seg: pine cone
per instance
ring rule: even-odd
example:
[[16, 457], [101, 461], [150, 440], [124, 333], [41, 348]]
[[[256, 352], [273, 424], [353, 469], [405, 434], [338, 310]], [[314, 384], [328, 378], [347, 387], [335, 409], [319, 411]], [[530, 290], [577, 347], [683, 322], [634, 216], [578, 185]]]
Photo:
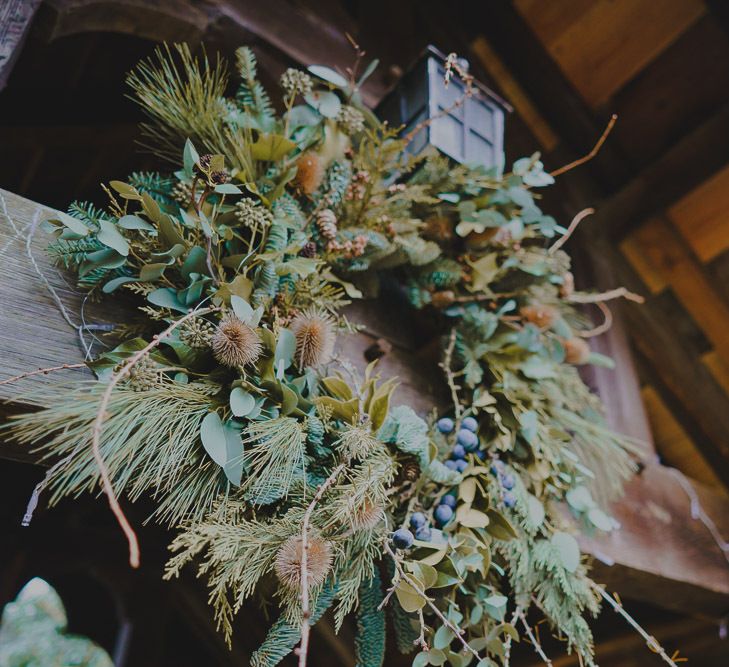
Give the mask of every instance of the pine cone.
[[402, 462], [398, 477], [398, 481], [401, 483], [406, 481], [413, 482], [419, 478], [421, 474], [421, 467], [415, 458], [409, 458]]
[[316, 223], [318, 230], [323, 237], [330, 240], [334, 239], [338, 231], [336, 214], [330, 209], [324, 209], [318, 213]]

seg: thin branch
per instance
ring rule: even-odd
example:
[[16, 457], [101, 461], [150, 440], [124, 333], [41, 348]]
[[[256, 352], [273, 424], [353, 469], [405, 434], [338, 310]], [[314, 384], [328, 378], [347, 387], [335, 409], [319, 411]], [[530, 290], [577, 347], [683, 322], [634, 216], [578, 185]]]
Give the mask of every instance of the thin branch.
[[581, 331], [576, 332], [578, 336], [584, 338], [589, 338], [598, 336], [606, 332], [611, 328], [613, 321], [612, 313], [607, 305], [602, 302], [597, 302], [596, 304], [603, 314], [604, 318], [603, 323], [589, 330]]
[[641, 304], [645, 302], [644, 296], [631, 292], [624, 287], [620, 287], [605, 292], [592, 294], [580, 293], [574, 293], [567, 300], [571, 302], [584, 304], [605, 302], [619, 298], [623, 298]]
[[114, 388], [123, 379], [128, 376], [133, 367], [175, 329], [190, 318], [218, 310], [218, 306], [201, 310], [192, 310], [180, 319], [174, 322], [160, 334], [154, 336], [152, 341], [127, 360], [118, 371], [113, 373], [104, 391], [92, 429], [92, 450], [95, 461], [99, 469], [103, 489], [108, 499], [109, 505], [127, 539], [129, 546], [129, 559], [131, 567], [135, 568], [139, 567], [139, 545], [135, 532], [129, 523], [120, 506], [112, 485], [108, 469], [101, 454], [100, 443], [104, 422], [108, 416], [107, 408]]
[[454, 328], [450, 332], [449, 342], [445, 352], [444, 361], [440, 365], [446, 375], [447, 383], [450, 389], [455, 412], [456, 422], [461, 418], [462, 408], [458, 396], [459, 385], [455, 384], [455, 377], [451, 367], [453, 354], [456, 340], [456, 329]]
[[77, 363], [75, 364], [65, 364], [57, 366], [42, 368], [17, 375], [7, 379], [0, 381], [0, 385], [9, 384], [25, 378], [41, 374], [47, 374], [51, 372], [67, 369], [71, 369], [85, 367], [86, 363]]
[[520, 615], [520, 619], [524, 627], [528, 637], [533, 645], [535, 651], [546, 665], [553, 667], [552, 661], [547, 657], [527, 621], [525, 616], [522, 612]]
[[595, 209], [591, 208], [586, 208], [578, 213], [573, 219], [564, 235], [557, 240], [549, 249], [548, 251], [551, 255], [564, 245], [576, 229], [580, 222], [588, 216], [595, 213]]
[[462, 636], [464, 631], [453, 624], [429, 598], [418, 582], [405, 571], [397, 557], [386, 541], [384, 547], [385, 551], [390, 555], [394, 562], [397, 573], [403, 579], [422, 597], [433, 612], [441, 621], [458, 639], [466, 650], [475, 658], [477, 662], [482, 659], [479, 655]]
[[591, 160], [597, 155], [613, 128], [618, 118], [617, 114], [613, 114], [610, 119], [605, 129], [595, 145], [589, 153], [584, 156], [573, 161], [551, 172], [550, 175], [556, 177], [561, 175]]
[[[509, 634], [504, 645], [504, 654], [503, 667], [509, 667], [510, 665], [511, 650], [512, 644], [512, 636], [513, 635]], [[521, 607], [517, 606], [512, 616], [510, 623], [513, 626], [515, 626], [518, 619], [521, 615], [522, 611]]]
[[[656, 638], [650, 635], [628, 614], [620, 603], [600, 586], [593, 582], [593, 587], [612, 608], [627, 621], [630, 626], [638, 632], [645, 641], [649, 649], [657, 654], [668, 664], [677, 667], [676, 663], [673, 658], [668, 655], [656, 639]], [[674, 653], [674, 659], [678, 654]]]
[[319, 487], [311, 502], [307, 508], [302, 521], [302, 543], [300, 568], [301, 588], [301, 605], [302, 617], [300, 646], [297, 650], [299, 658], [299, 667], [306, 667], [310, 632], [310, 604], [308, 580], [308, 536], [310, 519], [314, 509], [327, 490], [345, 467], [346, 463], [340, 463]]

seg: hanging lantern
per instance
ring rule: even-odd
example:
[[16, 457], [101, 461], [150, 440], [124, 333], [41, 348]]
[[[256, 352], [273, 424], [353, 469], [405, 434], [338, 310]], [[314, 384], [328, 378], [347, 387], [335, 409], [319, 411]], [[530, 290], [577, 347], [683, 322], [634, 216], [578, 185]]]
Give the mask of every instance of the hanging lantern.
[[[446, 57], [433, 46], [428, 46], [423, 55], [379, 105], [377, 110], [379, 117], [394, 126], [405, 126], [405, 135], [425, 121], [431, 119], [413, 138], [409, 145], [409, 151], [417, 155], [431, 146], [459, 163], [478, 164], [499, 169], [503, 166], [504, 114], [512, 108], [500, 97], [475, 80], [472, 86], [472, 95], [460, 104], [456, 104], [466, 93], [466, 83], [453, 71], [449, 83], [445, 85]], [[460, 68], [467, 69], [467, 61], [459, 60]]]

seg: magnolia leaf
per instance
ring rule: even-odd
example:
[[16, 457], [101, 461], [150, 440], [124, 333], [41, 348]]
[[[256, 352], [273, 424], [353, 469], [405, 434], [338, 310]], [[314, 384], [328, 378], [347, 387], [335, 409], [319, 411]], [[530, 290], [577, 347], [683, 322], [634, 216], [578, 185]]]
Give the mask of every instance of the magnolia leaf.
[[339, 73], [329, 67], [322, 65], [309, 65], [307, 68], [310, 73], [317, 77], [338, 87], [345, 88], [348, 86], [348, 81]]
[[505, 605], [508, 601], [508, 597], [498, 594], [493, 594], [485, 599], [484, 602], [489, 605], [497, 608]]
[[320, 404], [332, 410], [332, 415], [337, 418], [347, 423], [352, 423], [354, 418], [357, 414], [359, 406], [359, 398], [354, 398], [348, 401], [342, 401], [326, 396], [317, 397], [314, 402], [318, 405]]
[[589, 490], [584, 486], [580, 485], [568, 490], [565, 497], [569, 505], [577, 512], [584, 512], [594, 507], [595, 507], [595, 502]]
[[476, 485], [476, 478], [470, 477], [463, 481], [459, 487], [459, 498], [469, 505], [472, 503], [475, 497]]
[[108, 184], [125, 199], [141, 200], [142, 198], [137, 190], [132, 186], [122, 181], [112, 180]]
[[125, 215], [117, 220], [117, 225], [123, 229], [136, 230], [155, 231], [155, 227], [148, 222], [135, 215]]
[[337, 94], [331, 91], [313, 91], [303, 96], [307, 103], [324, 117], [332, 119], [337, 116], [341, 108], [341, 102]]
[[203, 446], [208, 454], [214, 462], [222, 467], [227, 461], [227, 442], [225, 430], [222, 421], [216, 412], [211, 412], [206, 415], [201, 424], [200, 433]]
[[169, 265], [167, 262], [146, 264], [140, 268], [139, 280], [143, 282], [147, 282], [156, 280], [162, 276], [165, 270]]
[[58, 211], [58, 217], [50, 221], [57, 221], [74, 233], [80, 236], [87, 236], [91, 230], [81, 221], [61, 211]]
[[489, 518], [486, 514], [467, 505], [461, 505], [456, 512], [456, 520], [462, 525], [471, 528], [485, 528], [490, 523]]
[[432, 587], [435, 588], [439, 588], [448, 587], [460, 583], [462, 579], [459, 576], [457, 571], [450, 557], [448, 557], [439, 562], [436, 568], [438, 575], [436, 582]]
[[278, 365], [282, 361], [284, 370], [290, 367], [292, 363], [296, 348], [296, 338], [292, 331], [285, 328], [279, 330], [274, 356], [274, 365]]
[[254, 310], [248, 302], [239, 296], [233, 294], [230, 298], [230, 304], [237, 318], [248, 324], [254, 313]]
[[578, 543], [572, 535], [564, 532], [556, 532], [551, 538], [550, 543], [558, 552], [563, 566], [567, 571], [572, 573], [576, 571], [580, 561], [580, 552]]
[[225, 183], [223, 184], [219, 184], [215, 186], [214, 191], [219, 194], [242, 194], [242, 191], [238, 187], [231, 183]]
[[272, 134], [261, 134], [256, 141], [250, 147], [252, 157], [256, 160], [276, 162], [282, 159], [296, 147], [295, 143], [282, 135]]
[[230, 402], [231, 410], [236, 417], [245, 417], [255, 408], [255, 398], [249, 393], [240, 387], [235, 387], [231, 392], [229, 400]]
[[180, 302], [177, 296], [177, 292], [171, 288], [159, 288], [147, 295], [147, 300], [154, 305], [174, 310], [179, 312], [186, 313], [188, 312], [188, 308]]
[[593, 507], [588, 511], [587, 516], [588, 520], [598, 529], [607, 532], [611, 531], [615, 528], [614, 520], [602, 510], [597, 507]]
[[316, 259], [301, 257], [297, 257], [282, 263], [279, 263], [276, 267], [276, 271], [277, 275], [296, 275], [301, 277], [305, 277], [315, 272], [320, 261]]
[[443, 625], [436, 631], [433, 637], [432, 644], [435, 649], [442, 649], [447, 648], [455, 637], [452, 631], [447, 626]]
[[489, 292], [489, 286], [494, 280], [499, 271], [499, 267], [497, 263], [497, 253], [490, 253], [478, 259], [475, 263], [467, 260], [472, 269], [472, 281], [468, 286], [471, 291], [476, 292]]
[[199, 161], [199, 156], [197, 151], [189, 138], [187, 138], [183, 150], [183, 162], [185, 174], [190, 178], [193, 178], [194, 174], [194, 169]]
[[120, 286], [129, 282], [134, 282], [137, 280], [135, 277], [127, 276], [123, 276], [121, 277], [115, 278], [106, 282], [101, 290], [105, 293], [111, 293], [116, 290]]
[[410, 584], [403, 580], [400, 580], [396, 587], [395, 592], [398, 600], [404, 611], [410, 613], [417, 612], [425, 606], [427, 601], [424, 596], [417, 592]]
[[509, 521], [501, 513], [494, 510], [489, 510], [487, 514], [491, 522], [486, 527], [487, 532], [495, 538], [500, 540], [507, 541], [517, 537], [517, 532]]
[[352, 397], [352, 391], [348, 384], [339, 377], [331, 376], [322, 379], [321, 381], [329, 393], [336, 398], [343, 400], [350, 400]]

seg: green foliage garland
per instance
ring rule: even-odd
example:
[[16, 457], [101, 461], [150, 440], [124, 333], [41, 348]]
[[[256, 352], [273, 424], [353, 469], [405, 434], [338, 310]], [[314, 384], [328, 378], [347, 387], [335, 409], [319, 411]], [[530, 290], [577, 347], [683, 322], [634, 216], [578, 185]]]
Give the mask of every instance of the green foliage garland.
[[[29, 446], [45, 438], [47, 456], [66, 458], [50, 478], [51, 500], [96, 489], [100, 475], [91, 450], [92, 428], [105, 384], [155, 336], [189, 312], [199, 310], [133, 365], [111, 398], [99, 448], [114, 488], [132, 500], [149, 493], [159, 502], [153, 519], [178, 527], [167, 577], [194, 562], [207, 579], [218, 625], [230, 636], [233, 616], [262, 584], [275, 587], [280, 615], [252, 664], [273, 666], [298, 643], [301, 630], [301, 524], [319, 486], [328, 483], [311, 514], [307, 579], [313, 601], [312, 623], [332, 605], [337, 627], [356, 609], [358, 665], [383, 665], [387, 603], [401, 650], [414, 650], [419, 631], [430, 649], [417, 654], [414, 664], [470, 665], [478, 652], [481, 666], [505, 664], [505, 645], [518, 634], [509, 620], [536, 607], [588, 666], [592, 664], [592, 639], [585, 615], [598, 613], [598, 597], [562, 506], [568, 505], [583, 530], [613, 530], [614, 523], [603, 507], [633, 469], [634, 444], [605, 428], [599, 401], [580, 380], [578, 365], [611, 361], [590, 351], [582, 335], [591, 325], [575, 308], [569, 256], [551, 246], [566, 230], [538, 208], [538, 189], [552, 183], [537, 155], [516, 162], [509, 173], [451, 164], [443, 157], [412, 158], [397, 130], [383, 125], [362, 105], [356, 83], [320, 67], [315, 76], [289, 69], [282, 78], [281, 114], [257, 79], [255, 55], [246, 47], [237, 50], [238, 88], [234, 98], [224, 97], [229, 74], [223, 62], [194, 57], [186, 47], [165, 48], [130, 74], [128, 82], [147, 116], [143, 129], [146, 145], [177, 170], [170, 174], [142, 173], [109, 184], [106, 210], [79, 203], [45, 224], [55, 236], [49, 251], [94, 297], [109, 299], [124, 291], [139, 307], [124, 329], [133, 335], [89, 364], [100, 381], [73, 387], [52, 386], [41, 398], [47, 410], [14, 418], [9, 433]], [[375, 294], [382, 282], [396, 285], [416, 309], [423, 308], [442, 336], [444, 368], [453, 403], [445, 415], [418, 416], [410, 407], [390, 405], [397, 380], [381, 378], [373, 363], [362, 373], [333, 354], [336, 337], [356, 330], [340, 312], [349, 300]], [[472, 652], [464, 651], [448, 625], [459, 627]], [[382, 548], [393, 538], [395, 564]]]

